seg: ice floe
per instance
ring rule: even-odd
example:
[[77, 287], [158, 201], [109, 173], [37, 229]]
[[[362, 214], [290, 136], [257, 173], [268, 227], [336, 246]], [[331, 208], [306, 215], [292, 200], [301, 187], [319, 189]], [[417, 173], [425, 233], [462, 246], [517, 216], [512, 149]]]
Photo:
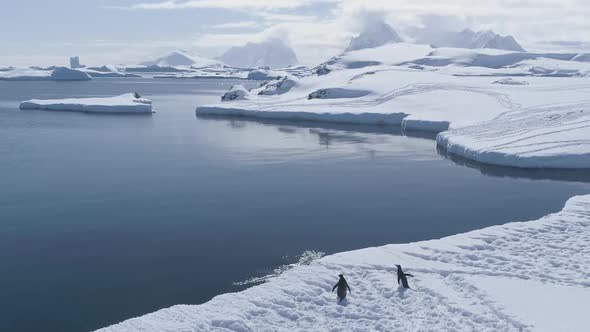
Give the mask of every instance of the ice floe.
[[70, 111], [90, 113], [113, 113], [136, 114], [153, 114], [152, 103], [149, 99], [143, 98], [134, 93], [129, 93], [118, 96], [112, 97], [77, 98], [61, 99], [46, 99], [44, 100], [36, 99], [20, 102], [20, 110], [38, 110], [61, 111]]

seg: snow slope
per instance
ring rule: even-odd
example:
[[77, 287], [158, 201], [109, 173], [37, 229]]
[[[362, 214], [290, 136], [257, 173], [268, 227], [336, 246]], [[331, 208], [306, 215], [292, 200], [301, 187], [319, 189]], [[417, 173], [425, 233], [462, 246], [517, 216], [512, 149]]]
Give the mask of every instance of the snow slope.
[[241, 68], [255, 68], [262, 67], [279, 68], [292, 66], [297, 64], [298, 60], [294, 51], [280, 39], [275, 38], [259, 43], [248, 43], [243, 46], [231, 48], [218, 58], [229, 66]]
[[136, 98], [132, 92], [114, 97], [79, 98], [63, 99], [52, 99], [42, 100], [34, 99], [20, 102], [20, 110], [40, 110], [63, 111], [71, 111], [91, 113], [126, 113], [133, 114], [146, 113], [150, 114], [153, 113], [151, 100], [143, 98]]
[[[290, 270], [264, 284], [237, 293], [221, 295], [202, 305], [178, 305], [99, 330], [103, 332], [158, 331], [386, 331], [585, 331], [590, 323], [590, 316], [585, 313], [590, 303], [590, 196], [578, 196], [569, 200], [562, 211], [534, 221], [502, 225], [436, 240], [405, 244], [396, 244], [335, 254]], [[331, 289], [343, 272], [353, 291], [345, 302], [338, 304]], [[398, 289], [395, 278], [395, 264], [401, 264], [406, 272], [415, 275], [410, 280], [411, 290]]]

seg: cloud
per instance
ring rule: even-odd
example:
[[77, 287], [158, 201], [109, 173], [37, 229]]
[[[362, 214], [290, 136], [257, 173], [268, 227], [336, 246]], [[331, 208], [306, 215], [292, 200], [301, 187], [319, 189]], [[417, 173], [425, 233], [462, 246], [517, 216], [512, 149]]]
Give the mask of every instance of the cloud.
[[216, 29], [235, 29], [254, 28], [260, 26], [260, 23], [256, 21], [241, 21], [239, 22], [231, 22], [219, 24], [211, 26], [211, 28]]
[[200, 8], [240, 9], [260, 9], [269, 10], [292, 9], [308, 6], [317, 3], [328, 2], [336, 2], [340, 0], [282, 0], [278, 1], [260, 0], [187, 0], [183, 1], [175, 0], [169, 0], [167, 1], [152, 3], [140, 3], [132, 5], [129, 7], [134, 9], [157, 10], [168, 10], [177, 9]]

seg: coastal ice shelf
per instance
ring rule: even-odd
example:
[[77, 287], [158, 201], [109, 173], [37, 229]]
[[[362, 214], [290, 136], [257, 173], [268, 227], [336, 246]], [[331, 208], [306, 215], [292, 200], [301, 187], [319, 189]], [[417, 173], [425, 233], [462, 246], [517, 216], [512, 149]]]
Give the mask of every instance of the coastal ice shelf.
[[[569, 200], [562, 211], [534, 221], [506, 224], [436, 240], [385, 246], [335, 254], [290, 270], [264, 284], [237, 293], [221, 295], [202, 305], [178, 305], [99, 330], [100, 332], [254, 331], [520, 331], [585, 331], [590, 324], [590, 317], [586, 312], [590, 304], [590, 195], [575, 197]], [[344, 303], [338, 304], [331, 290], [342, 272], [350, 284], [352, 292]], [[406, 272], [415, 275], [410, 280], [411, 290], [399, 289], [395, 279], [396, 264], [401, 264]]]
[[544, 168], [590, 168], [590, 105], [587, 97], [590, 93], [590, 64], [585, 56], [573, 54], [538, 54], [487, 49], [473, 50], [469, 49], [433, 48], [427, 45], [392, 43], [379, 47], [346, 52], [314, 68], [312, 75], [296, 76], [287, 72], [259, 87], [249, 91], [235, 86], [218, 104], [197, 106], [197, 115], [234, 115], [257, 118], [400, 126], [405, 130], [445, 132], [438, 137], [438, 144], [451, 153], [482, 162], [506, 166]]
[[20, 110], [38, 110], [61, 111], [69, 111], [91, 113], [112, 113], [135, 114], [150, 114], [154, 112], [152, 108], [152, 103], [149, 99], [138, 97], [133, 93], [129, 93], [118, 96], [112, 97], [79, 98], [61, 99], [48, 99], [44, 100], [34, 99], [20, 102]]

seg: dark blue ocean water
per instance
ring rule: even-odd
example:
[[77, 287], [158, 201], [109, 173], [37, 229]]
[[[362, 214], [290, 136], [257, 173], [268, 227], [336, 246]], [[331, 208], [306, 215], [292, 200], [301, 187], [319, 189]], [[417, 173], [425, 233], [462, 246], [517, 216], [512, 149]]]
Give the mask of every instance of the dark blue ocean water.
[[[194, 110], [197, 105], [214, 102], [234, 82], [137, 79], [103, 79], [87, 82], [0, 82], [0, 331], [87, 331], [172, 305], [201, 303], [218, 294], [242, 289], [232, 283], [268, 273], [275, 267], [293, 261], [305, 250], [335, 252], [380, 245], [437, 238], [501, 223], [535, 218], [560, 209], [569, 196], [590, 193], [590, 174], [583, 172], [520, 171], [476, 165], [446, 158], [437, 152], [434, 141], [417, 133], [404, 137], [396, 129], [280, 122], [262, 122], [223, 118], [196, 118]], [[152, 116], [95, 115], [61, 112], [18, 111], [18, 101], [26, 99], [115, 95], [136, 90], [153, 101], [158, 112]]]

